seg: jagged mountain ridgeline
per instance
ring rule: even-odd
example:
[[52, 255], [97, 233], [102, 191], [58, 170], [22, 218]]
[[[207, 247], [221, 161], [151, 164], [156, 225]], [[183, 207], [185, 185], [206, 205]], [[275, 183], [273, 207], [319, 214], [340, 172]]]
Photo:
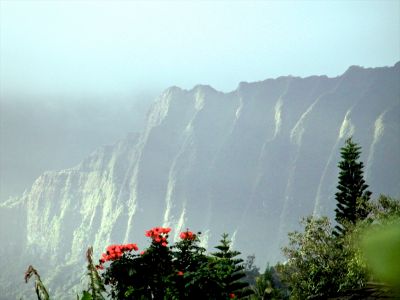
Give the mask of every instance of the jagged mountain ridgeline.
[[228, 93], [219, 92], [208, 86], [197, 86], [188, 91], [173, 86], [162, 93], [149, 111], [146, 126], [142, 133], [132, 134], [114, 145], [101, 147], [77, 166], [57, 172], [48, 172], [39, 177], [30, 189], [19, 198], [0, 203], [1, 277], [1, 299], [10, 299], [24, 292], [23, 271], [31, 262], [37, 268], [57, 299], [74, 297], [74, 287], [80, 284], [77, 274], [85, 275], [84, 252], [91, 244], [99, 255], [108, 244], [133, 242], [147, 246], [144, 230], [160, 225], [172, 227], [172, 240], [185, 228], [201, 231], [203, 244], [213, 249], [223, 232], [229, 233], [234, 242], [234, 247], [245, 255], [255, 254], [260, 266], [282, 260], [280, 248], [286, 241], [287, 232], [297, 229], [300, 218], [312, 214], [321, 214], [333, 216], [340, 150], [349, 135], [362, 147], [362, 160], [365, 164], [365, 178], [375, 196], [383, 193], [393, 196], [400, 196], [400, 62], [394, 66], [370, 69], [351, 67], [340, 77], [315, 76], [304, 78], [288, 76], [252, 83], [241, 83], [235, 91]]

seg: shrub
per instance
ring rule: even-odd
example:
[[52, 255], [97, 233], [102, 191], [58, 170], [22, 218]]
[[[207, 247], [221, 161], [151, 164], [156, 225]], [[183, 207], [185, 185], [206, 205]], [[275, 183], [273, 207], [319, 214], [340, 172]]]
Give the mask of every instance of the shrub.
[[335, 295], [342, 291], [350, 289], [363, 287], [367, 280], [367, 274], [366, 265], [361, 255], [360, 250], [356, 247], [354, 242], [357, 235], [349, 231], [343, 238], [338, 238], [333, 235], [333, 229], [327, 217], [317, 218], [309, 217], [303, 220], [304, 232], [295, 232], [289, 233], [289, 246], [283, 248], [283, 252], [288, 259], [282, 270], [282, 275], [283, 279], [288, 285], [291, 291], [291, 298], [296, 299], [306, 299], [311, 296], [324, 298]]
[[219, 251], [210, 255], [205, 255], [205, 249], [199, 246], [199, 239], [200, 233], [195, 234], [188, 230], [180, 234], [180, 241], [169, 247], [168, 236], [170, 228], [155, 227], [145, 233], [152, 240], [150, 246], [139, 254], [135, 254], [131, 252], [134, 248], [124, 251], [124, 246], [113, 245], [108, 247], [100, 260], [99, 269], [103, 269], [105, 261], [112, 261], [103, 274], [104, 283], [111, 287], [111, 297], [117, 299], [199, 299], [238, 299], [250, 294], [250, 290], [245, 288], [249, 285], [239, 280], [245, 276], [242, 260], [235, 258], [241, 253], [231, 250], [227, 234], [224, 234], [220, 244], [216, 247]]

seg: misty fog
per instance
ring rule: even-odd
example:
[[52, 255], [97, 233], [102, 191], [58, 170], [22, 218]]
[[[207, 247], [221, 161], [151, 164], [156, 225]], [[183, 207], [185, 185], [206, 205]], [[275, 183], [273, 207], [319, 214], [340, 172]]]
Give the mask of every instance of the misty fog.
[[159, 91], [153, 91], [124, 97], [80, 98], [73, 96], [64, 98], [47, 96], [42, 98], [14, 96], [2, 97], [0, 103], [0, 201], [4, 201], [11, 196], [17, 196], [30, 187], [34, 180], [45, 171], [56, 170], [73, 167], [80, 162], [99, 146], [111, 144], [124, 137], [127, 133], [141, 130], [150, 104], [154, 101]]

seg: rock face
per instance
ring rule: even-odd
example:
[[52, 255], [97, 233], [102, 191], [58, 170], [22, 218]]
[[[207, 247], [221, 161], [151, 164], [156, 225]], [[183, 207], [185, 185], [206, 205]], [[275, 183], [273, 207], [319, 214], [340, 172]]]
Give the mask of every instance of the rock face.
[[288, 76], [254, 83], [241, 83], [237, 90], [226, 94], [219, 92], [208, 86], [197, 86], [189, 91], [173, 87], [161, 94], [149, 112], [145, 131], [132, 135], [114, 145], [101, 148], [76, 167], [58, 172], [45, 173], [36, 180], [31, 189], [20, 198], [0, 204], [0, 239], [3, 245], [0, 254], [10, 259], [1, 259], [1, 270], [8, 270], [1, 274], [1, 299], [10, 299], [30, 288], [22, 285], [23, 269], [31, 262], [41, 273], [56, 299], [70, 299], [85, 272], [83, 260], [86, 247], [92, 244], [97, 255], [110, 243], [135, 242], [145, 248], [144, 230], [157, 225], [172, 226], [174, 238], [185, 228], [202, 231], [204, 245], [213, 248], [223, 232], [231, 233], [235, 248], [245, 254], [255, 254], [260, 265], [282, 259], [279, 249], [285, 241], [287, 232], [298, 228], [298, 222], [302, 216], [313, 214], [333, 215], [338, 171], [336, 166], [340, 158], [339, 151], [347, 137], [352, 136], [361, 146], [366, 180], [375, 196], [382, 193], [398, 197], [400, 192], [400, 62], [392, 67], [369, 69], [353, 66], [341, 76], [334, 78], [319, 76], [301, 78]]

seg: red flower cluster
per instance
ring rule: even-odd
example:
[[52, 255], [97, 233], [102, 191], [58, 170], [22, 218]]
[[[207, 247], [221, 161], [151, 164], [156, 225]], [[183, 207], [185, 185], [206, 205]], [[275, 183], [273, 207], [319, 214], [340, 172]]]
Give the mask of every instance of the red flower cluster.
[[101, 258], [99, 261], [99, 265], [96, 266], [97, 269], [104, 269], [104, 268], [103, 264], [108, 261], [113, 261], [119, 259], [123, 254], [125, 252], [135, 250], [133, 251], [138, 251], [138, 248], [136, 244], [122, 244], [120, 245], [112, 245], [108, 246], [105, 253], [103, 253]]
[[153, 242], [160, 244], [165, 247], [167, 246], [168, 242], [167, 240], [168, 234], [171, 230], [171, 228], [156, 227], [146, 231], [145, 235], [148, 237], [152, 238]]
[[185, 232], [180, 233], [180, 238], [184, 240], [190, 240], [192, 241], [196, 239], [196, 235], [192, 232], [188, 230]]

